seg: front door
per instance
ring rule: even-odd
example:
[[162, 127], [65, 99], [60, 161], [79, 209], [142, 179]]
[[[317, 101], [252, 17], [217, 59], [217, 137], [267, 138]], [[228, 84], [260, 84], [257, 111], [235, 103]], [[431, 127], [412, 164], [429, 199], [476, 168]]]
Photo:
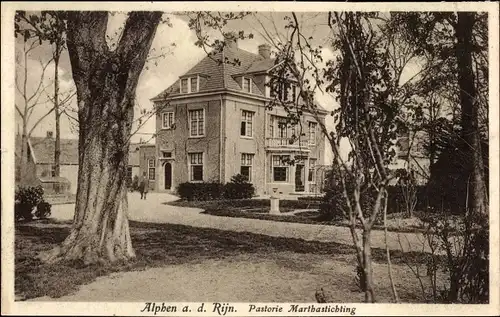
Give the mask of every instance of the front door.
[[172, 185], [172, 167], [171, 163], [166, 162], [164, 166], [164, 178], [165, 189], [170, 190]]
[[295, 191], [298, 192], [303, 192], [305, 189], [304, 180], [305, 182], [305, 172], [304, 165], [300, 164], [298, 164], [296, 165], [295, 174]]

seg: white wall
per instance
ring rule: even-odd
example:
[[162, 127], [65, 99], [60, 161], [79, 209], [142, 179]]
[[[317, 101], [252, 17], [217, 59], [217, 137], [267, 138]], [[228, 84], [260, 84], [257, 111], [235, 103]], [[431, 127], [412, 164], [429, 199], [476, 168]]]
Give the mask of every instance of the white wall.
[[70, 189], [70, 193], [75, 194], [76, 194], [77, 189], [78, 171], [78, 165], [61, 165], [60, 168], [60, 176], [66, 178], [70, 181], [71, 184]]

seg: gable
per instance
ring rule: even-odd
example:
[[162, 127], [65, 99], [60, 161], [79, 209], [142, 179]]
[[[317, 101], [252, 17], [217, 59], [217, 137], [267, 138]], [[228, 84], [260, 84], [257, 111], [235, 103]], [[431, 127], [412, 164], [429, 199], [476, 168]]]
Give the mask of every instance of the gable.
[[[54, 164], [55, 162], [54, 158], [55, 146], [55, 139], [50, 138], [38, 137], [33, 137], [30, 139], [37, 165], [38, 164]], [[60, 142], [60, 164], [67, 165], [78, 165], [78, 139], [61, 139]]]

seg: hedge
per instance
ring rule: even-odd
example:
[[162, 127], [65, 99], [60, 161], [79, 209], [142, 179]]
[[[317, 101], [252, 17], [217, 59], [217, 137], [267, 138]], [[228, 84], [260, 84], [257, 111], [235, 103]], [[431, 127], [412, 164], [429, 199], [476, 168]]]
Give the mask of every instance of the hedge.
[[245, 177], [239, 174], [231, 177], [231, 182], [224, 184], [217, 182], [212, 182], [192, 183], [188, 182], [179, 184], [177, 188], [177, 193], [181, 198], [182, 200], [195, 201], [222, 200], [220, 199], [247, 199], [253, 197], [255, 190], [253, 184], [247, 182]]

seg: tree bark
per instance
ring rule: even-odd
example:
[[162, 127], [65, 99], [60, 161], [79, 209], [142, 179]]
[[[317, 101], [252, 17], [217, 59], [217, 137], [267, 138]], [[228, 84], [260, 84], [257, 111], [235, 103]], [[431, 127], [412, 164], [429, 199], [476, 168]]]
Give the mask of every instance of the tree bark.
[[476, 92], [472, 62], [473, 45], [472, 33], [475, 17], [474, 13], [466, 12], [459, 12], [456, 28], [457, 43], [455, 52], [456, 54], [458, 70], [458, 82], [460, 90], [460, 99], [462, 114], [461, 121], [463, 137], [466, 143], [467, 152], [471, 166], [471, 196], [469, 208], [476, 214], [488, 214], [488, 202], [487, 193], [484, 175], [484, 170], [479, 129], [479, 104], [476, 98]]
[[23, 125], [21, 137], [21, 143], [20, 162], [19, 166], [18, 171], [17, 170], [19, 183], [21, 185], [25, 185], [27, 181], [27, 175], [28, 167], [27, 169], [28, 159], [28, 139], [27, 124], [25, 119], [23, 117]]
[[59, 87], [58, 68], [60, 56], [60, 47], [59, 42], [56, 41], [55, 45], [54, 64], [55, 68], [54, 73], [54, 101], [55, 123], [55, 142], [54, 153], [55, 175], [53, 176], [60, 177], [60, 156], [61, 152], [60, 147], [60, 123], [59, 96]]
[[110, 51], [105, 40], [108, 12], [70, 12], [68, 19], [68, 31], [67, 41], [73, 76], [77, 88], [79, 129], [79, 164], [77, 193], [75, 211], [72, 229], [65, 241], [48, 256], [48, 262], [54, 262], [60, 260], [81, 260], [85, 263], [108, 261], [127, 260], [135, 256], [131, 241], [128, 220], [128, 208], [126, 184], [126, 173], [128, 162], [129, 139], [134, 113], [134, 104], [136, 87], [162, 14], [161, 12], [132, 12], [127, 19], [122, 36], [115, 51]]
[[373, 271], [372, 267], [371, 244], [371, 229], [367, 229], [365, 228], [363, 232], [362, 238], [363, 242], [363, 266], [365, 277], [366, 288], [365, 293], [365, 302], [369, 303], [373, 303], [376, 301], [373, 286]]

